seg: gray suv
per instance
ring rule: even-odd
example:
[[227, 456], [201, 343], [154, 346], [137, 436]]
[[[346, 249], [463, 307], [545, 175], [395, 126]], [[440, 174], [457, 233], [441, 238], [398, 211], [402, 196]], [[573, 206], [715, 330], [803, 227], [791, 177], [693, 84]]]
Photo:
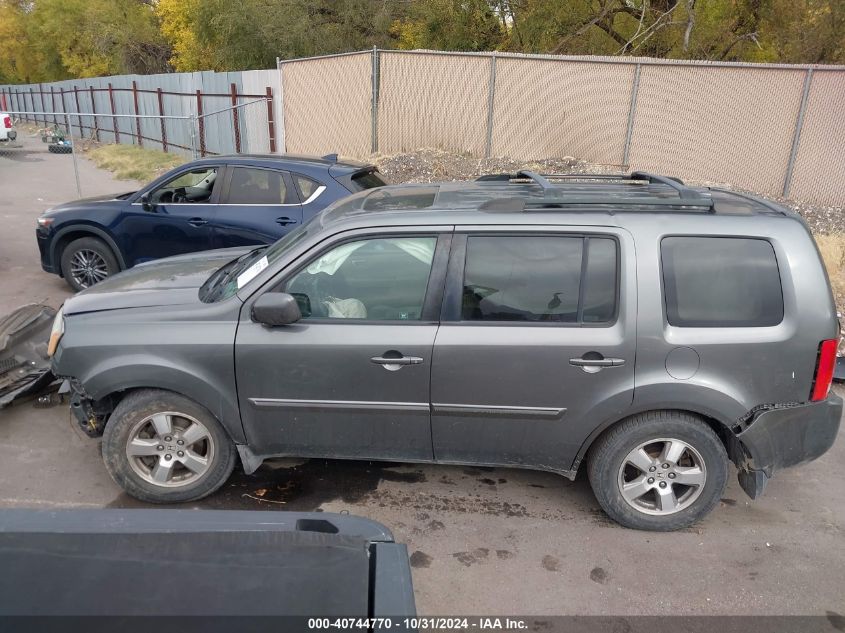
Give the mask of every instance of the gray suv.
[[57, 317], [51, 339], [54, 374], [70, 379], [73, 412], [90, 436], [103, 436], [102, 452], [109, 474], [131, 495], [149, 502], [191, 501], [212, 493], [226, 481], [238, 461], [248, 474], [275, 455], [507, 466], [549, 470], [573, 479], [583, 463], [601, 507], [621, 525], [669, 531], [692, 524], [717, 505], [733, 461], [744, 491], [756, 498], [776, 470], [820, 457], [833, 443], [839, 427], [843, 400], [829, 393], [838, 328], [830, 286], [813, 240], [800, 216], [766, 201], [714, 188], [691, 188], [675, 179], [648, 174], [569, 177], [520, 172], [461, 183], [390, 186], [350, 195], [268, 248], [225, 250], [175, 257], [135, 267], [69, 299]]

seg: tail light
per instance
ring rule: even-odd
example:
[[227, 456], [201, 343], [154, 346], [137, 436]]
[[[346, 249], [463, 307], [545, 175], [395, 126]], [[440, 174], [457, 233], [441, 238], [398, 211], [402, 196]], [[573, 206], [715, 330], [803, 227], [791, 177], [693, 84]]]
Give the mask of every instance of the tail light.
[[5, 116], [3, 120], [4, 127], [7, 129], [11, 129], [12, 127], [11, 117], [9, 116]]
[[810, 400], [815, 401], [824, 400], [828, 394], [831, 386], [836, 360], [836, 354], [838, 341], [835, 339], [829, 339], [821, 342], [819, 349], [815, 374]]

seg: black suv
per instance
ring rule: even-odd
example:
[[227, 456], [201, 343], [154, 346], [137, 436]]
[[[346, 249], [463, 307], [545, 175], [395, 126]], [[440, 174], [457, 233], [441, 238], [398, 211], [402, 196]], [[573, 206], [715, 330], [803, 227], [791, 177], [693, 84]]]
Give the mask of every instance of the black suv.
[[335, 154], [319, 158], [284, 155], [238, 155], [204, 158], [178, 167], [136, 192], [78, 200], [49, 209], [38, 218], [36, 235], [43, 270], [61, 275], [74, 290], [84, 289], [120, 271], [149, 260], [202, 250], [272, 243], [313, 216], [331, 203], [354, 192], [384, 184], [374, 166], [347, 161], [340, 162]]

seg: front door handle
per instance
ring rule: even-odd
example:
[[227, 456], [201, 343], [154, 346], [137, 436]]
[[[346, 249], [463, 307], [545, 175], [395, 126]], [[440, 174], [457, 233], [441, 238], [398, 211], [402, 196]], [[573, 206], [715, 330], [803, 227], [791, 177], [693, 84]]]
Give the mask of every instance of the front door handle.
[[189, 224], [195, 227], [199, 227], [205, 225], [208, 221], [202, 218], [196, 217], [195, 217], [188, 220]]
[[286, 216], [276, 218], [275, 222], [281, 225], [281, 226], [285, 226], [297, 223], [297, 220], [291, 218]]
[[398, 352], [392, 350], [381, 356], [375, 356], [370, 359], [371, 362], [382, 366], [389, 371], [396, 371], [404, 366], [422, 364], [424, 359], [420, 357], [410, 356], [405, 356]]

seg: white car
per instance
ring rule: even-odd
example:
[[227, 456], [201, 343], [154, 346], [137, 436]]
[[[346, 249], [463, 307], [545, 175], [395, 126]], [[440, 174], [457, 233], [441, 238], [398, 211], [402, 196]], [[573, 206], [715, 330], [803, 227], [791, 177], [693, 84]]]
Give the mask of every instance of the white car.
[[0, 111], [0, 142], [13, 141], [17, 139], [17, 131], [14, 129], [11, 115]]

